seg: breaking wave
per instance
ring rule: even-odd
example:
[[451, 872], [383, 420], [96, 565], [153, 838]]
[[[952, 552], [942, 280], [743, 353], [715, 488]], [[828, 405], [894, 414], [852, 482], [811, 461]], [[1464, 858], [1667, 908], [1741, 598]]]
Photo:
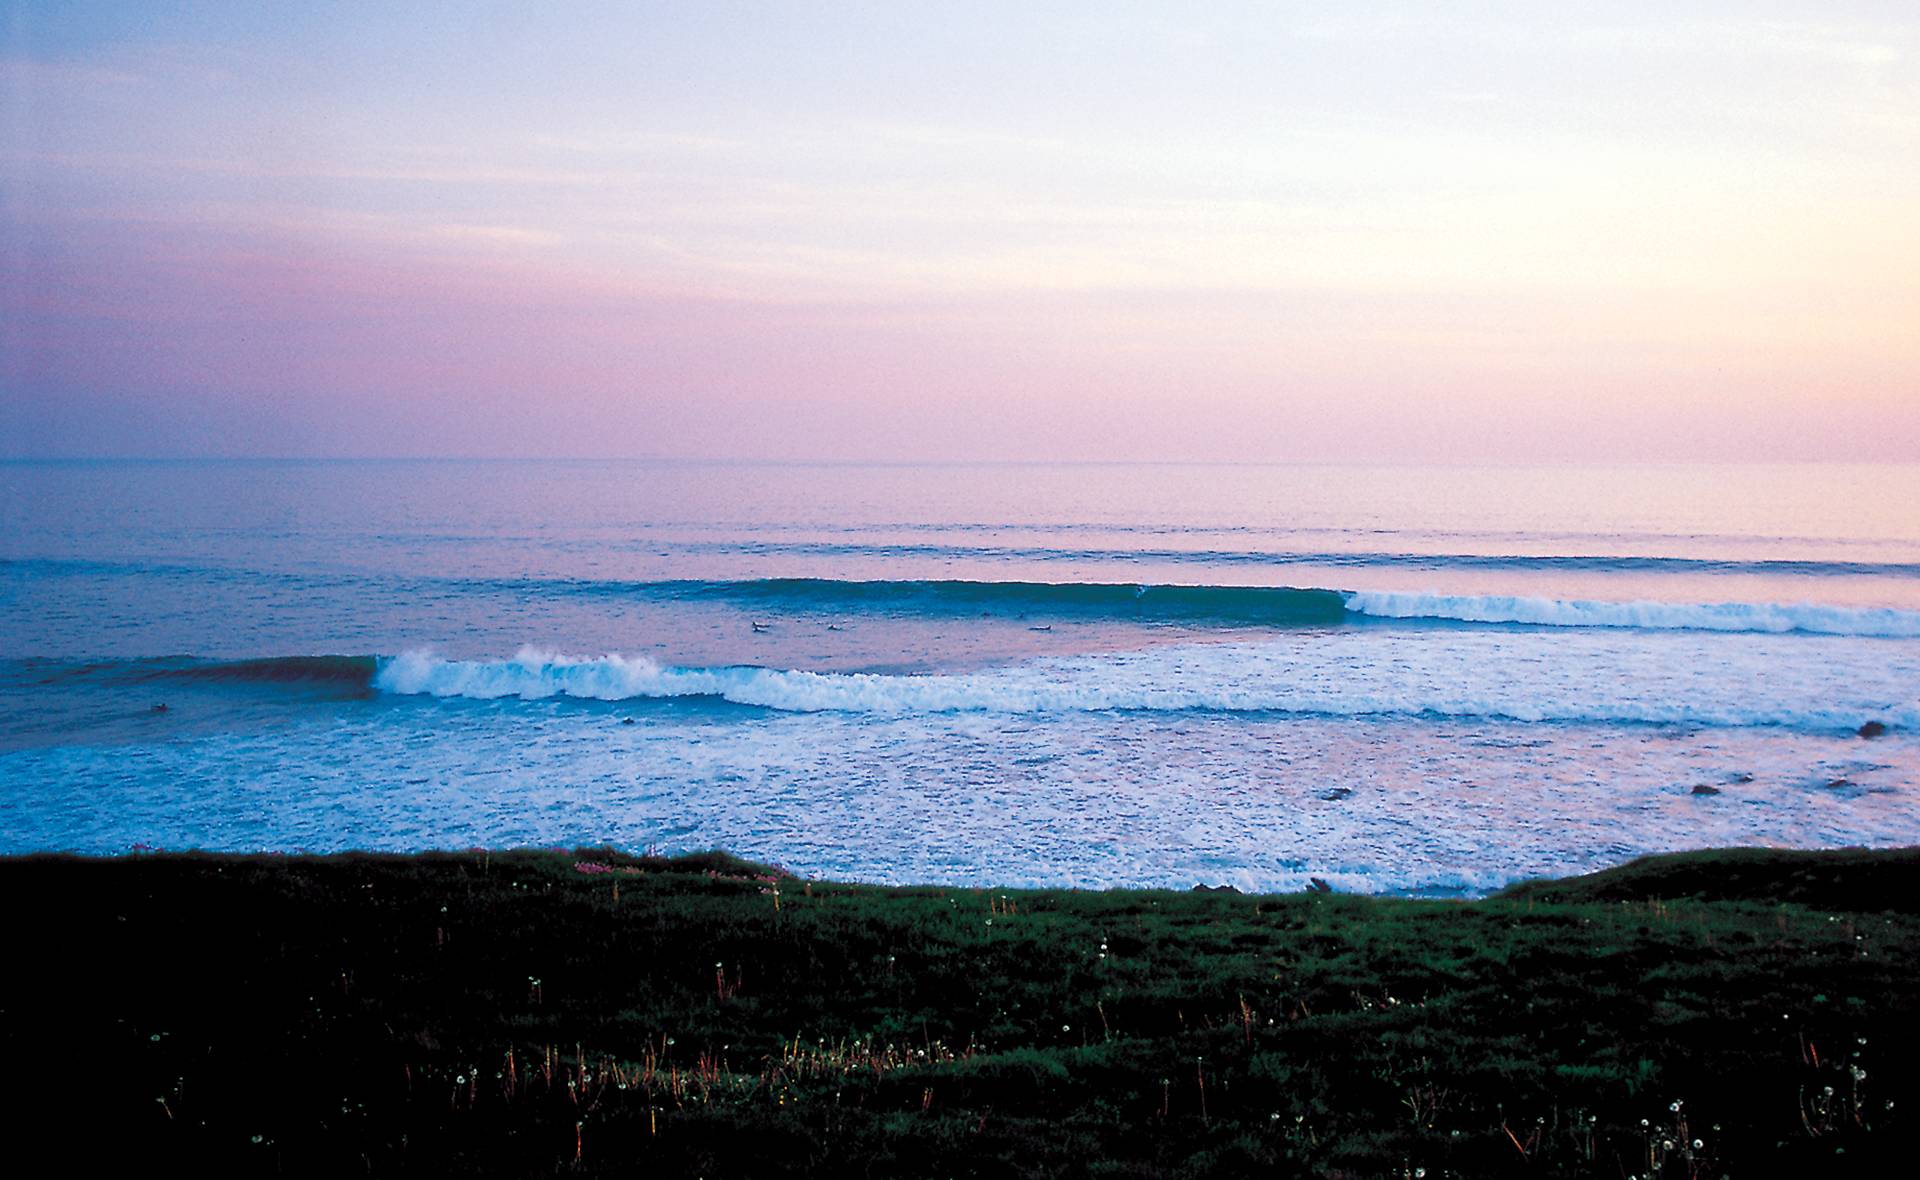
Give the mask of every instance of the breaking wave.
[[1507, 596], [1451, 595], [1363, 591], [1345, 595], [1346, 610], [1373, 618], [1440, 620], [1458, 622], [1654, 630], [1693, 630], [1779, 634], [1796, 632], [1840, 636], [1899, 638], [1920, 638], [1920, 612], [1883, 608], [1854, 608], [1808, 604], [1739, 603], [1695, 604], [1651, 602], [1605, 602]]
[[681, 600], [722, 601], [769, 609], [936, 614], [1011, 614], [1277, 627], [1328, 626], [1364, 619], [1420, 620], [1451, 623], [1807, 634], [1892, 638], [1920, 638], [1920, 612], [1811, 604], [1614, 602], [1494, 595], [1454, 595], [1313, 588], [1216, 585], [1071, 583], [1012, 581], [856, 581], [805, 578], [612, 584], [594, 584], [604, 592]]
[[454, 698], [533, 700], [560, 697], [607, 701], [707, 699], [786, 712], [846, 712], [892, 716], [970, 711], [1033, 714], [1091, 711], [1263, 712], [1343, 717], [1491, 718], [1532, 722], [1637, 723], [1842, 730], [1873, 720], [1898, 728], [1920, 727], [1920, 704], [1899, 687], [1915, 668], [1890, 669], [1885, 680], [1851, 683], [1839, 695], [1804, 687], [1804, 677], [1727, 679], [1698, 659], [1666, 659], [1605, 647], [1565, 653], [1549, 667], [1533, 653], [1486, 645], [1435, 647], [1415, 643], [1397, 661], [1363, 660], [1308, 645], [1216, 644], [1036, 661], [975, 672], [940, 674], [822, 672], [758, 667], [677, 667], [628, 656], [573, 657], [526, 649], [506, 660], [452, 660], [417, 651], [382, 661], [373, 683], [383, 693]]

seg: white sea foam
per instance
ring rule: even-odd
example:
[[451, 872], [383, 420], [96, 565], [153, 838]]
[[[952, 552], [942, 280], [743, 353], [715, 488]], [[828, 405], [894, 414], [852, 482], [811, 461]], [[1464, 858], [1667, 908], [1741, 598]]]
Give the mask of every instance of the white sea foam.
[[739, 712], [721, 719], [672, 709], [639, 711], [634, 726], [615, 724], [608, 709], [509, 706], [341, 709], [258, 730], [130, 746], [48, 746], [0, 752], [0, 780], [13, 785], [0, 853], [63, 849], [112, 854], [137, 841], [173, 848], [309, 850], [612, 845], [677, 851], [718, 847], [836, 879], [966, 886], [1169, 887], [1227, 883], [1245, 890], [1303, 890], [1316, 875], [1344, 891], [1484, 892], [1517, 877], [1585, 872], [1651, 851], [1761, 844], [1807, 847], [1920, 844], [1920, 743], [1897, 735], [1875, 742], [1787, 729], [1684, 731], [1463, 721], [1356, 723], [1348, 719], [1266, 715], [958, 713], [885, 717], [853, 713]]
[[387, 693], [489, 699], [571, 697], [611, 701], [704, 696], [787, 712], [843, 712], [886, 716], [962, 712], [1033, 714], [1121, 710], [1283, 712], [1339, 717], [1389, 716], [1472, 717], [1551, 722], [1646, 723], [1843, 730], [1874, 720], [1902, 729], [1920, 727], [1920, 649], [1866, 659], [1843, 640], [1628, 633], [1564, 634], [1551, 639], [1526, 633], [1458, 631], [1444, 636], [1357, 629], [1337, 635], [1283, 636], [1257, 643], [1199, 644], [1054, 659], [965, 673], [910, 675], [818, 672], [746, 667], [678, 668], [635, 656], [569, 657], [526, 648], [509, 660], [448, 660], [417, 651], [382, 662], [374, 686]]
[[1904, 638], [1920, 637], [1920, 613], [1887, 608], [1853, 608], [1812, 604], [1742, 603], [1688, 604], [1644, 601], [1608, 602], [1510, 596], [1451, 595], [1396, 592], [1358, 591], [1347, 594], [1346, 607], [1353, 613], [1382, 618], [1444, 620], [1483, 623], [1513, 623], [1548, 626], [1770, 633], [1796, 632], [1838, 636]]

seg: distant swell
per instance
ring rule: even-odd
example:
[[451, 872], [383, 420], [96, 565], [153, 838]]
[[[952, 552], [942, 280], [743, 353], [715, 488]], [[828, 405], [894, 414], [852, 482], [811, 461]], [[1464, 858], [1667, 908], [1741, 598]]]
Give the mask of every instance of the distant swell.
[[374, 657], [324, 655], [279, 657], [224, 661], [194, 661], [175, 666], [148, 667], [143, 670], [145, 679], [227, 682], [335, 684], [345, 687], [371, 688], [379, 663]]
[[1414, 569], [1442, 571], [1459, 569], [1540, 572], [1656, 573], [1759, 576], [1920, 578], [1920, 562], [1678, 556], [1655, 554], [1536, 554], [1370, 550], [1195, 549], [1155, 547], [1120, 548], [802, 540], [794, 541], [736, 538], [723, 541], [672, 541], [671, 548], [689, 554], [770, 557], [849, 558], [889, 560], [928, 559], [970, 563], [1015, 561], [1065, 565], [1129, 562], [1214, 567], [1227, 566]]
[[221, 684], [307, 686], [351, 692], [370, 692], [380, 662], [375, 656], [305, 655], [227, 660], [213, 660], [184, 656], [159, 657], [119, 661], [67, 662], [34, 659], [7, 662], [0, 672], [0, 682], [21, 686], [158, 685], [172, 683], [216, 686]]
[[[1920, 611], [1798, 603], [1609, 601], [1273, 586], [927, 579], [858, 580], [829, 578], [689, 579], [422, 577], [399, 580], [387, 589], [402, 595], [445, 593], [447, 588], [527, 599], [634, 600], [662, 604], [717, 604], [768, 612], [845, 616], [987, 617], [1104, 620], [1234, 627], [1325, 627], [1368, 619], [1564, 627], [1809, 634], [1879, 638], [1920, 638]], [[1130, 551], [1036, 550], [949, 550], [942, 547], [886, 547], [892, 556], [1191, 562], [1229, 567], [1264, 566], [1270, 573], [1299, 564], [1354, 569], [1360, 581], [1367, 567], [1508, 569], [1520, 573], [1561, 570], [1902, 578], [1920, 576], [1920, 563], [1745, 561], [1642, 557]], [[0, 569], [34, 577], [113, 575], [198, 581], [273, 583], [275, 593], [331, 593], [355, 581], [337, 576], [93, 562], [0, 560]], [[366, 679], [372, 672], [355, 657], [291, 657], [207, 667], [154, 667], [154, 675], [267, 680]], [[767, 543], [743, 542], [713, 551], [749, 555], [779, 549]], [[863, 548], [842, 546], [848, 554], [872, 556]]]
[[1603, 602], [1503, 596], [1465, 596], [1383, 592], [1353, 592], [1344, 597], [1347, 611], [1378, 618], [1554, 626], [1768, 633], [1803, 633], [1844, 636], [1900, 638], [1920, 637], [1920, 613], [1884, 608], [1851, 608], [1806, 604]]

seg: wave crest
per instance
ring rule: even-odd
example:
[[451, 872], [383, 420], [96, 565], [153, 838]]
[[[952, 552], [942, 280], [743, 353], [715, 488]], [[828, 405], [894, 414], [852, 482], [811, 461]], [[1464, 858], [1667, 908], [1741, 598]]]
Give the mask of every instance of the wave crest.
[[1477, 718], [1529, 722], [1660, 724], [1850, 730], [1872, 719], [1897, 728], [1920, 728], [1920, 705], [1896, 686], [1912, 668], [1888, 669], [1883, 683], [1862, 676], [1843, 686], [1814, 684], [1803, 667], [1770, 683], [1756, 676], [1728, 680], [1700, 671], [1712, 661], [1677, 651], [1670, 659], [1593, 644], [1562, 652], [1551, 664], [1509, 649], [1492, 641], [1440, 648], [1415, 643], [1394, 660], [1354, 663], [1340, 654], [1286, 644], [1218, 644], [1047, 660], [969, 673], [899, 675], [744, 667], [672, 668], [638, 656], [569, 657], [525, 648], [510, 660], [449, 661], [418, 651], [383, 661], [374, 686], [387, 693], [483, 699], [572, 697], [606, 701], [705, 698], [793, 713], [840, 712], [886, 716], [964, 712], [1035, 714], [1101, 711], [1261, 712], [1333, 717]]
[[1355, 614], [1377, 618], [1653, 630], [1693, 630], [1779, 634], [1800, 633], [1858, 637], [1920, 638], [1920, 612], [1883, 608], [1856, 608], [1810, 604], [1740, 603], [1696, 604], [1652, 602], [1610, 602], [1521, 597], [1358, 591], [1346, 595], [1346, 609]]

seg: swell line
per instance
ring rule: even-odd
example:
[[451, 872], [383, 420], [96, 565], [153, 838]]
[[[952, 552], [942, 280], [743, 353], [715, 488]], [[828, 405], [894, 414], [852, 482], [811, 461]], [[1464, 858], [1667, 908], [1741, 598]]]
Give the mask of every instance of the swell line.
[[178, 684], [248, 684], [326, 687], [350, 691], [371, 691], [380, 663], [379, 657], [367, 655], [298, 655], [230, 660], [212, 660], [186, 656], [75, 662], [34, 659], [0, 662], [0, 682], [22, 687], [84, 687], [88, 685], [128, 686]]
[[[1847, 607], [1817, 603], [1608, 601], [1488, 594], [1473, 595], [1273, 586], [966, 580], [851, 580], [803, 577], [732, 580], [410, 579], [403, 587], [437, 582], [487, 592], [545, 596], [629, 599], [667, 604], [726, 604], [754, 611], [965, 618], [982, 615], [1277, 628], [1333, 627], [1356, 622], [1411, 621], [1460, 626], [1484, 625], [1805, 634], [1898, 639], [1920, 638], [1920, 612], [1890, 607]], [[148, 674], [267, 679], [359, 678], [369, 674], [361, 666], [272, 662], [215, 672], [190, 664], [171, 666], [160, 660], [147, 668]], [[357, 657], [299, 657], [350, 660]]]
[[1037, 563], [1146, 563], [1175, 565], [1409, 569], [1772, 575], [1776, 576], [1920, 578], [1920, 562], [1777, 558], [1714, 558], [1655, 555], [1428, 553], [1400, 551], [1131, 548], [1104, 548], [837, 541], [786, 541], [734, 539], [725, 541], [677, 541], [670, 547], [687, 553], [765, 557], [838, 557], [875, 559], [932, 558], [960, 561], [1025, 561]]
[[1920, 612], [1888, 608], [1845, 607], [1811, 603], [1704, 603], [1616, 602], [1502, 595], [1467, 595], [1249, 586], [956, 580], [880, 581], [793, 578], [716, 581], [575, 583], [580, 592], [684, 601], [714, 601], [777, 609], [954, 615], [985, 613], [1282, 627], [1334, 626], [1367, 619], [1486, 625], [1809, 634], [1879, 638], [1920, 638]]

